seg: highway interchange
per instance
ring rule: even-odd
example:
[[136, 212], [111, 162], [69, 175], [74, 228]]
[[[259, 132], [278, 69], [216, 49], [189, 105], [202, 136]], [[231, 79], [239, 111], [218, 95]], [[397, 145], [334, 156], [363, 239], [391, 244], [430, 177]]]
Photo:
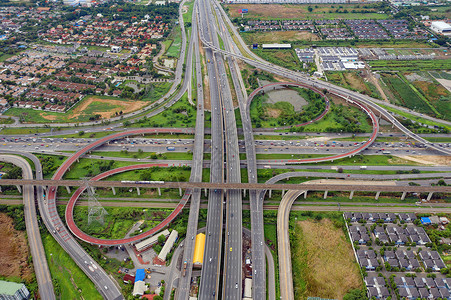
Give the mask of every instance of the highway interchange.
[[[151, 116], [155, 115], [179, 100], [191, 83], [193, 71], [198, 79], [202, 78], [197, 29], [204, 48], [211, 103], [211, 140], [205, 140], [203, 90], [202, 81], [198, 80], [196, 129], [156, 129], [161, 133], [194, 134], [194, 139], [127, 138], [127, 136], [152, 133], [151, 129], [120, 132], [104, 138], [94, 140], [75, 138], [42, 137], [49, 134], [14, 138], [14, 140], [4, 137], [2, 152], [15, 152], [20, 151], [62, 153], [66, 151], [77, 151], [58, 170], [52, 179], [61, 180], [64, 173], [76, 160], [92, 151], [114, 151], [140, 149], [146, 152], [164, 152], [169, 145], [175, 148], [175, 152], [193, 151], [193, 162], [183, 162], [192, 166], [190, 182], [202, 182], [203, 152], [210, 152], [210, 183], [239, 183], [241, 179], [240, 168], [247, 167], [249, 183], [257, 183], [257, 167], [284, 168], [286, 163], [295, 163], [325, 161], [353, 155], [361, 151], [366, 154], [379, 154], [387, 149], [395, 154], [428, 153], [450, 155], [451, 151], [448, 146], [430, 142], [404, 128], [390, 113], [374, 104], [374, 99], [303, 75], [268, 63], [256, 57], [247, 47], [231, 24], [223, 9], [216, 1], [196, 0], [191, 34], [188, 47], [181, 13], [179, 20], [182, 31], [181, 59], [186, 57], [186, 69], [183, 80], [183, 59], [178, 60], [175, 83], [169, 93], [156, 103], [164, 105], [146, 115]], [[367, 141], [359, 143], [341, 141], [331, 142], [267, 140], [255, 141], [249, 111], [251, 97], [247, 96], [237, 64], [238, 58], [254, 66], [317, 90], [327, 89], [331, 93], [338, 94], [367, 112], [372, 119], [374, 131]], [[209, 194], [205, 252], [199, 294], [201, 299], [217, 299], [221, 294], [223, 299], [240, 299], [242, 295], [242, 193], [238, 190], [210, 189]], [[92, 260], [65, 227], [56, 212], [56, 187], [49, 187], [46, 192], [38, 186], [37, 199], [43, 220], [50, 232], [88, 276], [92, 279], [100, 293], [107, 299], [121, 299], [122, 295], [117, 286], [99, 265]], [[265, 191], [250, 190], [250, 195], [253, 283], [253, 299], [262, 299], [266, 298], [266, 271], [263, 226], [263, 206]], [[177, 291], [177, 299], [187, 299], [191, 282], [191, 263], [200, 205], [200, 188], [186, 189], [175, 215], [191, 199], [190, 211], [183, 260], [189, 262], [188, 274], [180, 279]], [[408, 137], [426, 146], [422, 148], [417, 145], [402, 143], [373, 143], [378, 133], [378, 123], [373, 112], [391, 122]], [[300, 160], [294, 159], [256, 160], [256, 153], [281, 153], [288, 154], [324, 154], [333, 157]], [[233, 86], [238, 100], [242, 122], [244, 140], [240, 141], [233, 108], [231, 87], [225, 69], [229, 68]], [[42, 298], [52, 299], [52, 293], [45, 286], [49, 284], [48, 278], [47, 283], [38, 281]], [[31, 186], [27, 186], [23, 196], [30, 201], [34, 198], [30, 193]], [[120, 123], [94, 129], [100, 131], [111, 128], [120, 128]], [[138, 236], [132, 240], [137, 241], [157, 230], [153, 229], [149, 233]], [[224, 43], [224, 50], [219, 47], [218, 34]], [[240, 161], [239, 153], [246, 153], [246, 161]], [[14, 160], [16, 164], [22, 164], [24, 170], [32, 170], [18, 160]], [[289, 193], [291, 202], [300, 191]], [[36, 170], [41, 168], [39, 161], [33, 158]], [[285, 221], [289, 213], [288, 208], [283, 210]], [[70, 134], [79, 130], [71, 129], [63, 133]], [[35, 178], [43, 179], [40, 169]], [[28, 171], [25, 178], [32, 178]], [[82, 194], [80, 189], [73, 196]], [[136, 116], [145, 110], [131, 114]], [[82, 125], [98, 125], [93, 122]], [[285, 299], [293, 299], [288, 293]], [[176, 87], [180, 82], [181, 86], [177, 92]], [[450, 171], [445, 166], [441, 171]], [[294, 174], [286, 174], [286, 179]], [[113, 169], [112, 173], [122, 171]], [[241, 43], [240, 48], [234, 41]], [[245, 53], [240, 53], [241, 49], [245, 49]], [[41, 196], [47, 194], [46, 200]], [[347, 169], [359, 168], [354, 166]]]

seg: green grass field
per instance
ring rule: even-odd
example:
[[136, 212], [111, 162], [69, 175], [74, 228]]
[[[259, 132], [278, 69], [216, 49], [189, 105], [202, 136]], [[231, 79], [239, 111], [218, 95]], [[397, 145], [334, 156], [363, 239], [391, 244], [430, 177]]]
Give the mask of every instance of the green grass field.
[[56, 295], [58, 299], [103, 299], [92, 282], [75, 263], [71, 258], [54, 239], [50, 234], [44, 234], [42, 238], [47, 260], [53, 281]]
[[195, 127], [196, 112], [196, 108], [189, 104], [188, 99], [188, 95], [186, 91], [181, 99], [169, 108], [161, 113], [150, 118], [144, 118], [131, 125], [131, 127], [174, 127], [178, 128], [185, 127]]
[[394, 112], [399, 115], [408, 119], [413, 120], [420, 123], [434, 126], [438, 126], [446, 128], [449, 131], [451, 131], [451, 126], [447, 125], [443, 123], [434, 122], [405, 112], [385, 105], [379, 105], [382, 107], [386, 109], [387, 110]]
[[[147, 159], [151, 159], [152, 154], [156, 154], [153, 152], [147, 152], [129, 151], [125, 152], [121, 151], [120, 152], [116, 151], [95, 151], [90, 153], [93, 155], [108, 157], [117, 157], [132, 158]], [[164, 152], [155, 159], [160, 159], [181, 160], [192, 160], [192, 153], [178, 152]]]
[[265, 60], [283, 67], [293, 70], [298, 71], [301, 69], [301, 65], [293, 50], [292, 49], [288, 50], [272, 50], [254, 49], [253, 52]]
[[436, 59], [438, 60], [416, 60], [408, 61], [388, 60], [390, 61], [379, 60], [369, 61], [369, 65], [370, 65], [373, 71], [392, 71], [394, 70], [405, 71], [435, 70], [439, 71], [446, 70], [451, 70], [451, 59], [440, 59], [442, 60]]
[[382, 78], [385, 83], [389, 88], [392, 93], [397, 97], [401, 105], [420, 112], [428, 114], [434, 114], [434, 113], [427, 103], [422, 100], [409, 85], [396, 75], [384, 74]]
[[34, 127], [34, 128], [27, 127], [24, 127], [20, 128], [4, 128], [0, 131], [2, 135], [9, 135], [24, 134], [43, 133], [49, 132], [52, 130], [49, 128], [38, 128]]
[[152, 83], [152, 87], [148, 94], [142, 99], [145, 101], [149, 101], [153, 103], [163, 97], [170, 89], [173, 83], [169, 82], [161, 82], [159, 83]]
[[181, 39], [181, 33], [180, 26], [176, 26], [173, 30], [173, 32], [171, 35], [173, 40], [169, 48], [167, 48], [166, 52], [166, 56], [176, 58], [178, 58], [180, 53], [182, 40]]

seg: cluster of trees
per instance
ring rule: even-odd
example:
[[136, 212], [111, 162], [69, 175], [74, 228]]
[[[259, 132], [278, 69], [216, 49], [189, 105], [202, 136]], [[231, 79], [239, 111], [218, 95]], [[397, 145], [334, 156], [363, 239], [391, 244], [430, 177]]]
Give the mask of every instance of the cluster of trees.
[[156, 16], [161, 16], [161, 21], [168, 22], [178, 17], [178, 3], [171, 3], [162, 6], [153, 4], [145, 5], [137, 5], [133, 3], [127, 3], [124, 1], [118, 0], [120, 1], [113, 1], [115, 5], [111, 2], [101, 4], [95, 7], [76, 7], [64, 6], [62, 9], [69, 13], [63, 17], [68, 21], [74, 21], [83, 16], [90, 15], [96, 16], [98, 14], [102, 14], [104, 19], [111, 20], [125, 20], [129, 21], [132, 17], [136, 17], [138, 20], [144, 18], [147, 14], [150, 18], [150, 20], [154, 20]]
[[262, 126], [261, 120], [269, 120], [272, 118], [267, 113], [267, 109], [275, 108], [280, 110], [281, 112], [275, 121], [279, 126], [293, 125], [306, 122], [315, 118], [323, 112], [325, 108], [325, 103], [323, 98], [318, 94], [310, 90], [296, 88], [300, 94], [308, 101], [308, 105], [304, 107], [302, 111], [296, 112], [291, 104], [286, 102], [280, 102], [273, 104], [262, 104], [262, 99], [255, 99], [257, 107], [257, 115], [252, 116], [252, 121], [257, 128]]
[[24, 231], [26, 228], [25, 223], [24, 210], [24, 206], [22, 205], [10, 205], [0, 204], [0, 212], [6, 213], [7, 215], [13, 219], [14, 228], [20, 231]]

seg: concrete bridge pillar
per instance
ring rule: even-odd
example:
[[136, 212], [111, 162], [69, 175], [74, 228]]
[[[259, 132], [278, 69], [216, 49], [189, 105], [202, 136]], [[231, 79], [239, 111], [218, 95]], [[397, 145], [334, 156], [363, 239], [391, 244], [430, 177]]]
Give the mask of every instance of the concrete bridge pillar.
[[285, 190], [282, 190], [282, 198], [284, 196], [285, 192]]
[[403, 192], [401, 198], [401, 200], [405, 200], [405, 199], [407, 192]]
[[380, 191], [379, 191], [376, 193], [375, 200], [378, 200], [380, 195]]
[[431, 200], [431, 198], [433, 194], [433, 192], [429, 192], [428, 196], [427, 197], [427, 201]]
[[354, 191], [351, 191], [350, 194], [349, 199], [352, 200], [354, 193]]
[[243, 189], [243, 197], [246, 197], [246, 189]]
[[272, 196], [272, 190], [269, 190], [269, 198], [273, 197]]
[[161, 189], [159, 187], [157, 188], [159, 196], [161, 196]]
[[307, 189], [304, 193], [304, 199], [308, 198], [307, 197], [308, 192]]
[[183, 189], [179, 188], [179, 195], [182, 196], [182, 190]]
[[19, 193], [22, 193], [22, 189], [20, 185], [16, 185], [17, 190], [18, 188]]
[[112, 187], [113, 196], [114, 195], [116, 195], [115, 187]]
[[66, 189], [69, 195], [71, 192], [71, 190], [69, 186], [66, 186]]
[[140, 195], [141, 195], [140, 190], [140, 188], [138, 187], [136, 187], [137, 191], [137, 194]]
[[324, 194], [324, 199], [327, 199], [328, 191], [325, 191]]
[[209, 196], [208, 195], [208, 192], [206, 188], [205, 187], [204, 192], [205, 197]]

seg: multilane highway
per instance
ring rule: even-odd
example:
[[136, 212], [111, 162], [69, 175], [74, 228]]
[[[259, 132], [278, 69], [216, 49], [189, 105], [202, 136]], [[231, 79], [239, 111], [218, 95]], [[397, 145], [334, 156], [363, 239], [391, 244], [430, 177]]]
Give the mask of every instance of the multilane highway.
[[[223, 203], [224, 195], [222, 189], [210, 189], [209, 194], [208, 209], [206, 229], [206, 238], [204, 256], [204, 262], [201, 273], [201, 280], [199, 290], [199, 298], [204, 299], [215, 299], [219, 294], [219, 285], [222, 253], [223, 209]], [[216, 60], [216, 56], [211, 49], [205, 49], [205, 55], [210, 93], [211, 111], [211, 134], [212, 146], [211, 153], [210, 182], [215, 183], [220, 183], [224, 182], [224, 145], [223, 132], [224, 128], [221, 103], [220, 78], [223, 74], [218, 73]], [[211, 31], [210, 26], [214, 21], [209, 13], [207, 13], [208, 6], [207, 1], [201, 1], [197, 0], [197, 4], [199, 32], [201, 36], [209, 41], [213, 42], [213, 35], [217, 34]]]

